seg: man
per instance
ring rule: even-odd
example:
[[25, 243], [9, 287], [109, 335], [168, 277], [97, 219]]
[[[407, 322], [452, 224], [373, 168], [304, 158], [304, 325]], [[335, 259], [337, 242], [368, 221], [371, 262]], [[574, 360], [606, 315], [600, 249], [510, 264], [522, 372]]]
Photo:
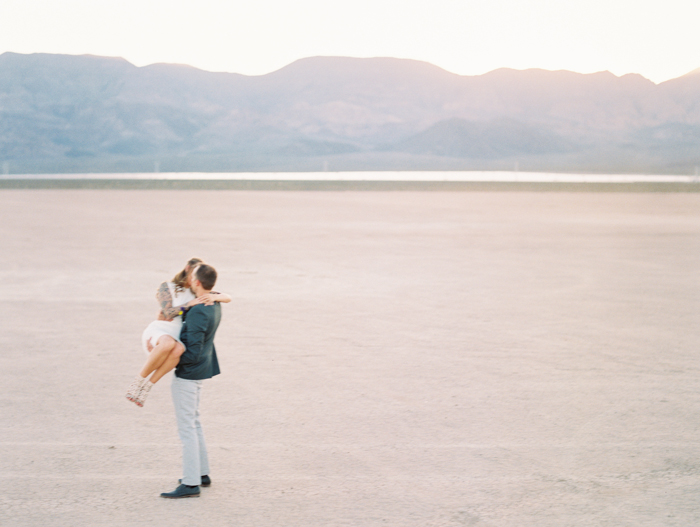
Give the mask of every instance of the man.
[[[217, 301], [212, 305], [199, 304], [190, 308], [184, 317], [180, 338], [185, 346], [185, 351], [181, 356], [172, 380], [172, 394], [179, 434], [183, 447], [183, 474], [180, 485], [172, 492], [160, 494], [165, 498], [175, 498], [198, 497], [200, 493], [199, 485], [210, 486], [208, 458], [200, 421], [199, 406], [202, 382], [220, 373], [214, 342], [214, 336], [221, 318], [221, 307]], [[214, 286], [217, 278], [217, 271], [209, 265], [200, 264], [193, 273], [191, 288], [197, 297], [210, 292]]]

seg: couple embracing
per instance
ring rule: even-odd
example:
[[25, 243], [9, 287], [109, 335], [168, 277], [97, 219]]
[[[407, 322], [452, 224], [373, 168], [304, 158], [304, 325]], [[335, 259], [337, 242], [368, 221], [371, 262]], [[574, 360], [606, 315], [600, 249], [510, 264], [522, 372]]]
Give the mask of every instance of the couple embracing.
[[126, 397], [138, 406], [143, 406], [150, 390], [168, 371], [175, 370], [171, 388], [179, 435], [183, 446], [183, 475], [179, 485], [174, 491], [160, 494], [165, 498], [197, 497], [200, 493], [199, 485], [210, 486], [208, 457], [200, 420], [199, 406], [203, 379], [208, 379], [220, 373], [214, 342], [214, 337], [221, 318], [220, 302], [231, 302], [230, 296], [212, 291], [217, 279], [216, 269], [197, 258], [191, 258], [183, 269], [171, 281], [162, 283], [156, 296], [160, 304], [158, 319], [147, 326], [142, 339], [148, 357], [145, 364], [128, 389]]

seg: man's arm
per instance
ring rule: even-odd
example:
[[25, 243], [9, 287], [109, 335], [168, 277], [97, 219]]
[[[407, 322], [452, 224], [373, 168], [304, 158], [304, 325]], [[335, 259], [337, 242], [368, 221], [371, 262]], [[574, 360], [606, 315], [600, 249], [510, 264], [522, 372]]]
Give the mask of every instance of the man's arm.
[[190, 364], [197, 363], [201, 358], [204, 345], [206, 331], [209, 325], [209, 319], [203, 308], [192, 309], [188, 314], [184, 328], [186, 335], [182, 339], [186, 344], [186, 349], [180, 359], [180, 364]]

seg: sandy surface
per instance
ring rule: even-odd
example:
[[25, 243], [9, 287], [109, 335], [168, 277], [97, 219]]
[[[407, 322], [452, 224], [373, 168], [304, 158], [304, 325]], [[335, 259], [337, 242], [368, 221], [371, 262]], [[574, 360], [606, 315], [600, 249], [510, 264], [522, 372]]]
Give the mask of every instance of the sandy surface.
[[[700, 524], [700, 364], [697, 357], [700, 340], [700, 195], [667, 193], [309, 192], [0, 190], [0, 314], [2, 318], [0, 365], [0, 526], [396, 526], [560, 527], [577, 526], [688, 526]], [[202, 256], [220, 270], [219, 288], [233, 295], [233, 303], [225, 306], [217, 341], [223, 374], [206, 383], [202, 407], [214, 482], [197, 500], [162, 500], [158, 493], [173, 489], [180, 474], [180, 452], [166, 377], [141, 410], [124, 399], [124, 391], [141, 364], [140, 334], [155, 312], [154, 290], [191, 256]]]

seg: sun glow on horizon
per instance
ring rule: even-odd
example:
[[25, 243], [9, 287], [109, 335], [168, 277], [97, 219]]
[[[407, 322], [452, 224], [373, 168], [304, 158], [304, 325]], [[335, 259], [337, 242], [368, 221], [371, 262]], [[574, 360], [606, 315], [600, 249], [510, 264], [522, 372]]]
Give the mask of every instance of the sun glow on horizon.
[[689, 73], [699, 67], [695, 22], [700, 16], [700, 3], [690, 6], [686, 1], [648, 2], [590, 0], [586, 3], [564, 3], [551, 0], [497, 0], [487, 4], [461, 0], [438, 0], [428, 8], [423, 3], [407, 3], [394, 0], [358, 0], [352, 3], [332, 3], [314, 0], [287, 3], [276, 0], [261, 0], [255, 4], [238, 5], [212, 0], [203, 0], [195, 6], [182, 0], [140, 2], [129, 0], [109, 5], [87, 0], [69, 0], [59, 3], [42, 0], [11, 0], [0, 5], [0, 52], [85, 54], [122, 57], [138, 67], [160, 62], [186, 64], [205, 70], [260, 75], [280, 69], [298, 59], [315, 56], [391, 57], [421, 60], [461, 75], [480, 75], [499, 68], [561, 70], [590, 73], [608, 70], [618, 76], [635, 72], [657, 83]]

